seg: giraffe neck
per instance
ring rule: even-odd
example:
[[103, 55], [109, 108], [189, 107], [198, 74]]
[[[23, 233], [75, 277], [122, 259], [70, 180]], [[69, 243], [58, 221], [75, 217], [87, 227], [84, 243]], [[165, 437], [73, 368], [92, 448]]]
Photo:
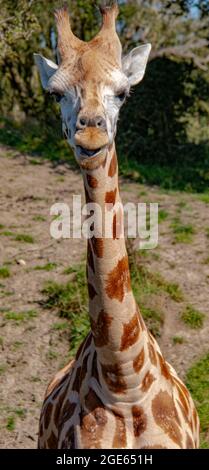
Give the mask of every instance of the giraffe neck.
[[[144, 345], [144, 323], [138, 311], [131, 287], [129, 267], [123, 228], [123, 212], [120, 205], [121, 201], [118, 184], [118, 167], [115, 146], [114, 144], [107, 155], [105, 163], [96, 169], [83, 171], [84, 183], [87, 203], [95, 203], [100, 206], [103, 217], [108, 203], [114, 205], [116, 215], [110, 219], [109, 226], [111, 238], [104, 237], [102, 233], [98, 238], [94, 237], [88, 241], [87, 272], [89, 295], [89, 309], [92, 331], [98, 360], [102, 368], [103, 377], [112, 364], [112, 375], [120, 375], [120, 368], [123, 367], [123, 373], [126, 377], [126, 386], [133, 388], [140, 379], [134, 372], [138, 368], [138, 363], [142, 358], [142, 353]], [[109, 378], [109, 387], [114, 393], [114, 383]], [[117, 387], [123, 386], [123, 379], [121, 375], [121, 380], [117, 383]], [[123, 235], [118, 238], [119, 234]]]

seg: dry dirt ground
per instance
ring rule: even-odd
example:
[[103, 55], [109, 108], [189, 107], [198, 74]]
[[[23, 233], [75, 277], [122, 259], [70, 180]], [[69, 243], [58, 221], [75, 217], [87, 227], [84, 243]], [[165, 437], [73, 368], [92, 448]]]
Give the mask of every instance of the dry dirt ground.
[[[36, 448], [39, 415], [45, 389], [53, 374], [68, 360], [69, 350], [69, 339], [66, 331], [57, 331], [53, 326], [60, 321], [55, 312], [45, 310], [40, 307], [40, 302], [43, 297], [42, 289], [46, 281], [67, 282], [67, 276], [63, 273], [66, 268], [80, 261], [85, 254], [85, 240], [70, 240], [54, 241], [50, 236], [49, 228], [51, 220], [50, 207], [57, 201], [71, 204], [73, 194], [80, 194], [82, 190], [81, 174], [70, 169], [65, 165], [54, 166], [48, 162], [37, 164], [35, 160], [12, 151], [1, 146], [0, 151], [0, 267], [4, 266], [9, 269], [10, 277], [0, 277], [0, 444], [0, 448]], [[198, 196], [181, 193], [166, 193], [156, 188], [150, 188], [134, 183], [121, 181], [123, 202], [158, 202], [161, 209], [169, 215], [159, 226], [160, 230], [159, 246], [148, 259], [148, 267], [151, 271], [160, 273], [170, 282], [177, 282], [183, 291], [185, 300], [179, 304], [174, 302], [169, 304], [169, 310], [164, 304], [165, 320], [161, 337], [159, 341], [166, 358], [178, 371], [183, 378], [187, 370], [196, 360], [209, 351], [209, 298], [208, 294], [209, 274], [209, 216], [209, 205], [200, 200]], [[172, 220], [177, 216], [195, 228], [192, 244], [174, 243], [174, 236], [171, 226]], [[192, 305], [205, 314], [204, 327], [199, 329], [192, 329], [181, 321], [180, 316], [184, 303]], [[33, 236], [33, 243], [15, 239], [18, 234]], [[50, 271], [33, 269], [39, 266], [44, 266], [49, 263], [54, 263], [54, 269]], [[174, 336], [184, 337], [184, 343], [176, 344], [172, 340]], [[29, 312], [27, 321], [22, 319], [21, 312]], [[15, 319], [13, 313], [20, 313], [20, 317]]]

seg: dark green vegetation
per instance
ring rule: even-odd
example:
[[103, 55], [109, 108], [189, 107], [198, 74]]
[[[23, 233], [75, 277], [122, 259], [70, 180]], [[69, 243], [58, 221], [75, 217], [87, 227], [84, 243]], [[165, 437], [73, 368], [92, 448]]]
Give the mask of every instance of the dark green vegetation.
[[208, 448], [209, 418], [209, 392], [209, 353], [199, 361], [191, 367], [187, 374], [187, 385], [196, 403], [197, 408], [200, 419], [201, 427], [201, 448]]
[[[188, 191], [207, 192], [209, 177], [208, 171], [209, 161], [208, 126], [209, 108], [208, 104], [209, 82], [206, 63], [204, 61], [208, 54], [207, 45], [209, 27], [208, 2], [191, 0], [163, 1], [156, 2], [141, 0], [123, 0], [120, 4], [120, 14], [118, 22], [118, 29], [125, 52], [141, 42], [151, 42], [153, 48], [145, 79], [134, 91], [122, 111], [118, 134], [118, 144], [121, 172], [125, 175], [141, 182], [160, 185], [165, 188], [183, 189]], [[53, 10], [57, 5], [57, 0], [29, 2], [25, 0], [0, 0], [1, 13], [0, 38], [0, 142], [14, 147], [22, 152], [35, 156], [32, 163], [39, 164], [39, 157], [45, 157], [54, 160], [67, 160], [74, 163], [71, 151], [62, 139], [58, 107], [49, 96], [42, 91], [33, 58], [33, 52], [40, 52], [55, 61], [56, 35]], [[98, 31], [100, 16], [95, 6], [102, 2], [98, 0], [69, 0], [72, 26], [75, 32], [81, 39], [88, 40]], [[204, 197], [208, 203], [208, 192]], [[195, 14], [191, 9], [195, 5]]]

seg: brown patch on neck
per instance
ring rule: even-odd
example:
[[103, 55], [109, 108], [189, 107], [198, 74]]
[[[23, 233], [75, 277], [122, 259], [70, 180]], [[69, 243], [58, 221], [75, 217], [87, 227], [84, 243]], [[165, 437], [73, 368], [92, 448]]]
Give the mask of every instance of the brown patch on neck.
[[128, 257], [126, 256], [120, 260], [117, 265], [113, 270], [108, 276], [106, 283], [106, 292], [109, 298], [113, 299], [117, 299], [120, 302], [122, 302], [124, 298], [126, 292], [130, 291], [131, 289], [130, 275], [129, 270]]
[[98, 180], [93, 176], [89, 174], [87, 174], [87, 178], [88, 186], [89, 184], [90, 188], [95, 189], [98, 187]]
[[109, 328], [112, 322], [113, 318], [107, 314], [107, 313], [102, 310], [99, 314], [97, 321], [94, 321], [91, 317], [91, 326], [95, 344], [96, 347], [102, 347], [107, 345], [109, 341]]
[[121, 342], [120, 351], [123, 351], [134, 345], [137, 341], [139, 337], [140, 332], [138, 314], [136, 313], [131, 320], [127, 323], [123, 325], [123, 336], [122, 334]]
[[121, 208], [120, 208], [117, 213], [114, 214], [113, 223], [113, 240], [119, 239], [123, 236], [122, 235], [124, 236], [124, 232], [123, 217]]
[[142, 407], [138, 406], [133, 406], [132, 409], [133, 425], [134, 435], [135, 437], [139, 437], [146, 429], [147, 425], [147, 418]]
[[108, 172], [108, 176], [112, 178], [113, 177], [114, 177], [117, 171], [117, 160], [116, 153], [115, 151], [111, 160], [110, 166]]
[[102, 374], [107, 385], [109, 389], [113, 392], [117, 394], [123, 394], [126, 392], [127, 386], [122, 373], [121, 367], [117, 364], [113, 364], [107, 365], [101, 364]]
[[152, 384], [156, 379], [152, 374], [148, 371], [144, 378], [142, 382], [141, 388], [142, 392], [147, 392], [151, 386]]
[[126, 448], [127, 444], [126, 433], [126, 429], [125, 420], [123, 416], [118, 414], [114, 413], [116, 422], [116, 426], [114, 438], [113, 439], [112, 448], [121, 449]]
[[115, 190], [111, 191], [106, 193], [105, 198], [105, 203], [108, 204], [112, 204], [114, 206], [116, 201], [117, 189], [116, 187]]
[[91, 241], [92, 243], [93, 250], [95, 254], [98, 258], [103, 258], [104, 252], [104, 243], [102, 238], [98, 238], [92, 237]]
[[169, 380], [171, 377], [169, 369], [164, 359], [158, 351], [157, 353], [158, 357], [161, 370], [161, 373], [163, 377], [167, 380]]
[[182, 436], [178, 425], [179, 419], [173, 398], [165, 391], [161, 390], [155, 397], [152, 401], [152, 409], [153, 417], [156, 423], [169, 437], [176, 444], [182, 449]]
[[133, 363], [133, 367], [136, 373], [139, 373], [142, 367], [143, 367], [145, 356], [144, 349], [143, 347], [141, 351], [138, 355], [134, 360]]

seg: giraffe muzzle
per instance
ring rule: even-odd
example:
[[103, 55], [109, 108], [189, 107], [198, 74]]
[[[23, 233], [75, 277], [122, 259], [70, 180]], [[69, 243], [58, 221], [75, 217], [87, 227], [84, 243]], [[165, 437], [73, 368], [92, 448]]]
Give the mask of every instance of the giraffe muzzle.
[[90, 127], [83, 130], [78, 131], [75, 135], [75, 139], [76, 149], [79, 156], [86, 158], [98, 156], [101, 152], [105, 151], [109, 144], [109, 140], [107, 132], [93, 127]]

